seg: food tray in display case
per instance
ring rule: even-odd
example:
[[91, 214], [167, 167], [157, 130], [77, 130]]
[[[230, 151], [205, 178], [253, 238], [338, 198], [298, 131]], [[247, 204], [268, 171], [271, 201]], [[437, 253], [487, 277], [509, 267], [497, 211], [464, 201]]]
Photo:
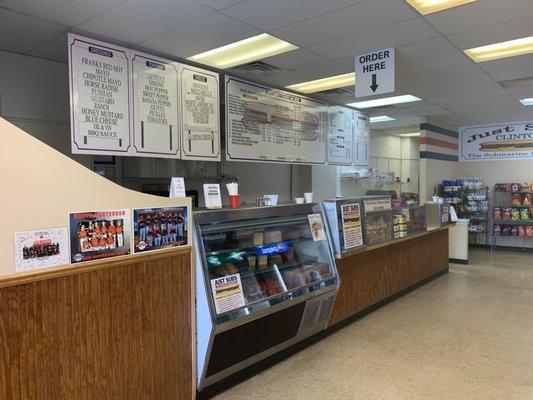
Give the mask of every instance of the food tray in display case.
[[368, 196], [363, 198], [364, 212], [364, 241], [366, 245], [374, 245], [386, 242], [393, 239], [393, 214], [391, 201], [391, 197], [377, 196]]
[[[338, 286], [338, 277], [325, 225], [323, 212], [319, 204], [304, 204], [269, 207], [256, 207], [233, 210], [201, 211], [194, 214], [197, 248], [197, 277], [198, 383], [200, 390], [268, 356], [275, 349], [279, 350], [315, 333], [326, 327]], [[270, 326], [276, 326], [277, 335], [270, 335]]]
[[332, 200], [323, 200], [323, 205], [330, 234], [334, 253], [338, 256], [350, 251], [364, 246], [362, 227], [363, 217], [363, 209], [362, 198], [341, 198]]

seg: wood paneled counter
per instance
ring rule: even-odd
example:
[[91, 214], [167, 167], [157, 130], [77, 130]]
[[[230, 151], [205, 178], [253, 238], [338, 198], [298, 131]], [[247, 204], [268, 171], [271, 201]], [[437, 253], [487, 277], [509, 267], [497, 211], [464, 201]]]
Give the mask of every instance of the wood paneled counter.
[[329, 324], [330, 327], [336, 324], [349, 322], [364, 313], [423, 283], [448, 272], [448, 226], [431, 230], [389, 242], [356, 250], [340, 257], [336, 260], [340, 278], [340, 286]]
[[195, 391], [193, 380], [193, 313], [191, 254], [191, 246], [114, 258], [22, 275], [0, 278], [0, 400], [40, 399], [44, 400], [143, 399], [163, 400], [192, 399]]

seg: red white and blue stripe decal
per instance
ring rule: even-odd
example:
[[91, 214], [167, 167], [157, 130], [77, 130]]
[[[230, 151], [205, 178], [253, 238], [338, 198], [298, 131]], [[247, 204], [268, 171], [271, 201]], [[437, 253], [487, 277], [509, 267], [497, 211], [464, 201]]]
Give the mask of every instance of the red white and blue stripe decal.
[[420, 126], [420, 159], [431, 159], [458, 162], [458, 133], [454, 131], [428, 123], [422, 123]]

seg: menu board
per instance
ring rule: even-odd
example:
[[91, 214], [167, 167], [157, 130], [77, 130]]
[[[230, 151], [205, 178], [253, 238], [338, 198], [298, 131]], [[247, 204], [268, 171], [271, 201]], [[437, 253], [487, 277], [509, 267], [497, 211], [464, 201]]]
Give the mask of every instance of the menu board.
[[353, 150], [354, 110], [352, 109], [340, 106], [330, 106], [328, 109], [328, 163], [331, 165], [344, 165], [348, 166], [352, 164], [353, 160]]
[[133, 95], [133, 153], [139, 155], [179, 158], [178, 111], [178, 89], [177, 66], [172, 61], [156, 58], [152, 56], [140, 53], [133, 53], [131, 63]]
[[357, 111], [354, 111], [354, 164], [357, 166], [369, 167], [370, 139], [370, 123], [368, 115], [361, 113]]
[[228, 160], [245, 161], [282, 162], [308, 164], [326, 164], [327, 130], [327, 104], [281, 90], [274, 89], [231, 77], [226, 77], [226, 151]]
[[69, 65], [69, 77], [71, 96], [71, 120], [72, 152], [86, 154], [123, 154], [128, 152], [130, 147], [129, 104], [129, 86], [128, 53], [125, 49], [75, 35], [69, 34], [68, 39]]
[[181, 72], [181, 102], [183, 119], [182, 136], [182, 159], [200, 160], [209, 159], [213, 161], [220, 161], [220, 137], [219, 114], [219, 85], [218, 74], [189, 66], [183, 65]]
[[360, 203], [354, 203], [352, 204], [345, 204], [341, 205], [341, 214], [343, 238], [345, 251], [363, 245], [363, 238], [361, 224], [361, 220]]

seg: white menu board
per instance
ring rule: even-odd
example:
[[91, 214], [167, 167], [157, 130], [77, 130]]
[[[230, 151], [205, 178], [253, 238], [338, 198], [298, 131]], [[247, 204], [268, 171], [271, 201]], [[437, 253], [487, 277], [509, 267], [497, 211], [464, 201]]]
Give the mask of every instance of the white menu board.
[[183, 120], [182, 133], [182, 159], [220, 161], [221, 157], [220, 152], [219, 100], [219, 74], [186, 65], [182, 65], [181, 74], [181, 103]]
[[133, 108], [132, 112], [133, 118], [133, 155], [142, 155], [159, 157], [180, 158], [178, 123], [178, 88], [177, 65], [171, 61], [157, 58], [150, 55], [139, 53], [132, 53], [131, 62], [133, 97]]
[[354, 110], [352, 109], [340, 106], [328, 106], [328, 163], [331, 165], [341, 165], [350, 166], [353, 161], [353, 150], [354, 146], [353, 141], [354, 119]]
[[357, 166], [369, 167], [370, 147], [370, 135], [371, 131], [370, 126], [369, 116], [354, 110], [354, 164]]
[[76, 35], [68, 34], [70, 99], [71, 103], [71, 120], [72, 152], [84, 154], [123, 154], [128, 152], [130, 145], [129, 108], [129, 86], [128, 53], [126, 49]]
[[231, 77], [226, 77], [226, 152], [228, 160], [241, 161], [285, 162], [307, 164], [326, 164], [327, 116], [327, 104], [281, 90], [274, 89]]

